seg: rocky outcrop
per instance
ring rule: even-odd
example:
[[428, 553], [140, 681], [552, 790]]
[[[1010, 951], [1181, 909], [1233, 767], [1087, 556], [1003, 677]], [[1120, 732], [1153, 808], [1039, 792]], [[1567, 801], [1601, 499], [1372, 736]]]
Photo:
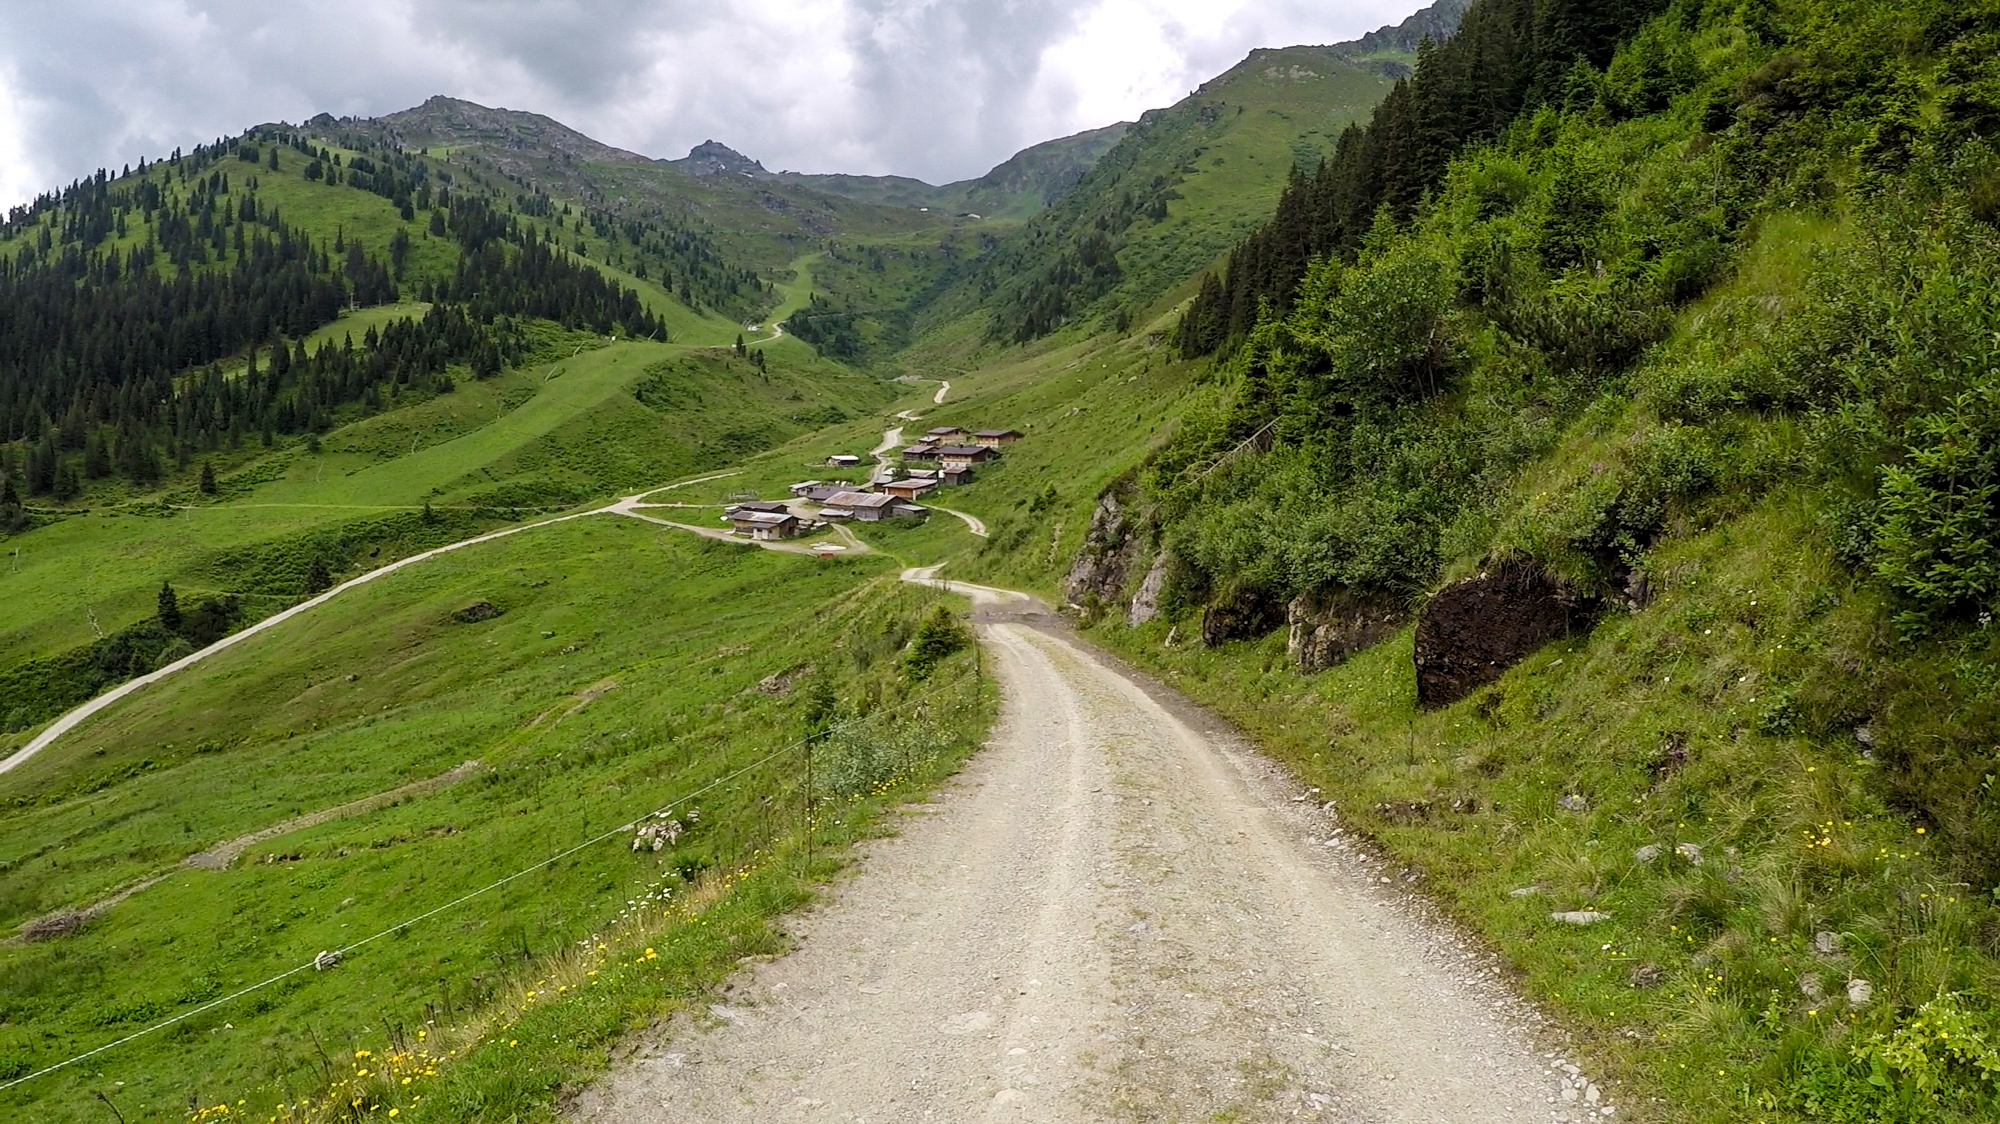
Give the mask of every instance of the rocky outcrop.
[[1159, 615], [1159, 599], [1164, 589], [1170, 560], [1167, 552], [1161, 551], [1154, 559], [1128, 606], [1127, 619], [1128, 627], [1136, 628], [1153, 620]]
[[1231, 641], [1253, 639], [1263, 636], [1282, 625], [1285, 619], [1283, 605], [1264, 591], [1251, 587], [1238, 587], [1205, 607], [1202, 622], [1202, 638], [1204, 645], [1212, 648]]
[[1060, 589], [1066, 604], [1081, 607], [1094, 597], [1099, 604], [1113, 604], [1121, 599], [1140, 543], [1115, 489], [1100, 497], [1082, 545]]
[[1510, 561], [1447, 587], [1431, 599], [1418, 618], [1414, 649], [1418, 702], [1424, 708], [1446, 705], [1499, 678], [1506, 670], [1550, 641], [1587, 625], [1596, 606], [1528, 562]]
[[1345, 593], [1322, 594], [1309, 592], [1292, 600], [1287, 606], [1288, 653], [1301, 672], [1312, 673], [1328, 669], [1395, 633], [1406, 616], [1394, 602], [1364, 600]]

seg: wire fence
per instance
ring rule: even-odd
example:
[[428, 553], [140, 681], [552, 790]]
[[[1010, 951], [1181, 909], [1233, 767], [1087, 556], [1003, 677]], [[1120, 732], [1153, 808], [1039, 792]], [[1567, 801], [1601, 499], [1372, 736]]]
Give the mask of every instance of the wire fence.
[[[2, 1093], [107, 1053], [309, 971], [324, 968], [369, 945], [480, 898], [576, 854], [616, 838], [630, 837], [642, 824], [723, 787], [783, 758], [796, 757], [801, 761], [803, 785], [803, 830], [807, 870], [811, 870], [815, 810], [825, 791], [816, 787], [816, 746], [840, 745], [840, 739], [876, 722], [907, 713], [922, 713], [926, 704], [964, 686], [969, 678], [961, 678], [900, 701], [896, 706], [875, 710], [807, 735], [606, 830], [450, 900], [336, 949], [322, 951], [291, 968], [58, 1062], [0, 1083]], [[977, 665], [970, 680], [977, 700], [984, 691]], [[858, 796], [862, 791], [841, 791], [833, 795]], [[767, 828], [774, 837], [781, 832]]]

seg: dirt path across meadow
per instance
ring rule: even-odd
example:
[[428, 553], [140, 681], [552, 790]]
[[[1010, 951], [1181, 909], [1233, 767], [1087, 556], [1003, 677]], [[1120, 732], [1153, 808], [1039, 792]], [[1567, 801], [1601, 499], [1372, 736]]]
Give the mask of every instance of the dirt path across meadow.
[[666, 1029], [571, 1106], [577, 1122], [822, 1120], [863, 1122], [1316, 1120], [1466, 1124], [1612, 1116], [1558, 1058], [1535, 1053], [1532, 1012], [1497, 982], [1493, 966], [1438, 922], [1371, 858], [1345, 844], [1325, 810], [1198, 707], [1077, 644], [1019, 595], [954, 586], [977, 597], [981, 633], [1006, 701], [991, 742], [939, 801], [914, 810], [900, 836], [871, 846], [853, 876], [791, 924], [797, 951], [741, 973], [722, 1003]]

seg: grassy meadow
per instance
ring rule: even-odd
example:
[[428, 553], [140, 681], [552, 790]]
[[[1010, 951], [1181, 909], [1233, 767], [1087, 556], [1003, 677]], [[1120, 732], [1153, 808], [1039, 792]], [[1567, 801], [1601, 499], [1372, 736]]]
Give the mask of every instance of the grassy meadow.
[[[16, 1077], [376, 933], [526, 867], [534, 872], [455, 910], [381, 938], [329, 972], [307, 972], [0, 1098], [42, 1120], [97, 1120], [102, 1092], [132, 1119], [176, 1118], [199, 1106], [250, 1101], [259, 1117], [301, 1102], [334, 1119], [325, 1097], [360, 1049], [384, 1056], [419, 1042], [453, 1042], [465, 1059], [436, 1079], [365, 1094], [415, 1120], [511, 1119], [547, 1112], [558, 1087], [603, 1061], [602, 1042], [632, 1020], [655, 1017], [772, 940], [765, 921], [802, 896], [800, 739], [812, 722], [862, 720], [821, 765], [840, 790], [827, 799], [828, 839], [852, 838], [886, 792], [904, 780], [936, 777], [972, 744], [983, 715], [956, 660], [920, 684], [898, 670], [897, 653], [935, 594], [896, 582], [890, 558], [829, 562], [714, 543], [624, 518], [596, 515], [442, 557], [357, 590], [134, 697], [4, 778], [0, 910], [8, 927], [161, 878], [61, 940], [0, 946], [0, 1073]], [[181, 860], [216, 844], [447, 773], [470, 760], [465, 777], [392, 803], [258, 840], [226, 870], [187, 868]], [[537, 861], [671, 804], [686, 835], [668, 852], [631, 851], [629, 831], [536, 869]], [[538, 984], [589, 938], [607, 984], [570, 1010]], [[623, 975], [611, 962], [647, 957], [627, 936], [668, 952]], [[690, 802], [679, 796], [747, 767], [750, 771]], [[500, 1068], [479, 1059], [509, 1050]]]
[[[727, 353], [640, 342], [605, 343], [584, 336], [580, 351], [488, 380], [462, 379], [452, 391], [351, 423], [328, 434], [315, 453], [302, 441], [215, 457], [219, 494], [205, 497], [191, 485], [78, 511], [8, 541], [0, 592], [19, 608], [0, 629], [0, 665], [53, 657], [152, 616], [160, 583], [169, 580], [185, 598], [236, 593], [258, 616], [304, 596], [299, 584], [316, 555], [340, 578], [529, 514], [612, 498], [725, 464], [889, 398], [893, 390], [877, 377], [814, 359], [801, 347], [782, 342], [764, 371]], [[27, 740], [38, 718], [0, 733], [0, 749]], [[0, 697], [0, 720], [25, 704], [29, 715], [42, 714], [39, 706]], [[435, 520], [414, 528], [396, 520], [428, 506]]]

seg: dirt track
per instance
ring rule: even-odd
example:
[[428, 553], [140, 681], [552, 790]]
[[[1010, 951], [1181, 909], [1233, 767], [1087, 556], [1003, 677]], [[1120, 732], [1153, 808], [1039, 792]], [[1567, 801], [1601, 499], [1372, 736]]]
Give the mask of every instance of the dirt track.
[[1137, 682], [1064, 636], [1020, 616], [1027, 604], [982, 593], [983, 636], [1007, 701], [992, 742], [941, 799], [914, 814], [899, 837], [874, 845], [854, 876], [795, 924], [796, 953], [745, 972], [707, 1018], [680, 1023], [577, 1100], [579, 1121], [1158, 1121], [1310, 1119], [1434, 1124], [1583, 1118], [1585, 1108], [1562, 1099], [1562, 1073], [1532, 1048], [1528, 1010], [1493, 981], [1489, 966], [1411, 904], [1369, 859], [1334, 840], [1330, 823], [1265, 762], [1175, 695]]

